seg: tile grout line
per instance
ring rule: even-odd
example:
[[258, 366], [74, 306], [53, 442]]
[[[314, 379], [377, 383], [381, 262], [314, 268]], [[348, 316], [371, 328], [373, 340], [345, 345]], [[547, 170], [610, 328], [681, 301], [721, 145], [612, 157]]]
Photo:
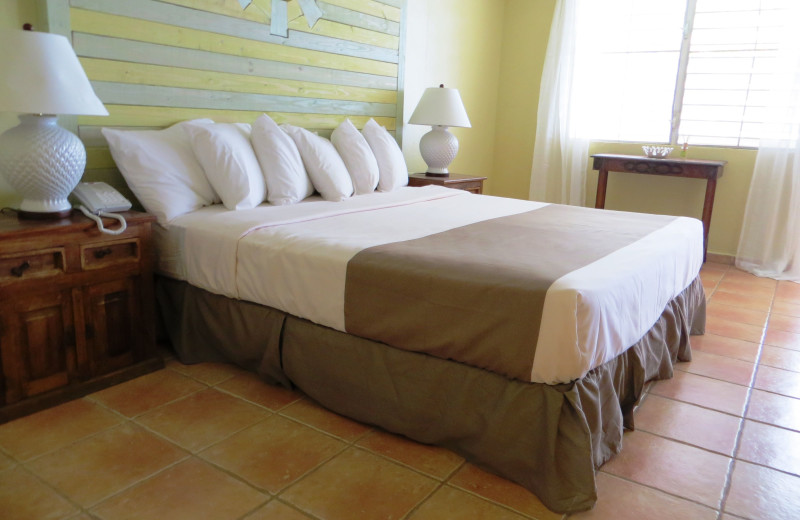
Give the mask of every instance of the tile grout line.
[[681, 495], [656, 487], [655, 486], [637, 481], [625, 476], [612, 473], [600, 469], [597, 471], [611, 477], [642, 487], [652, 490], [657, 492], [680, 500], [681, 501], [691, 503], [702, 507], [710, 511], [721, 512], [721, 510], [707, 504], [700, 502], [695, 499]]
[[[683, 500], [700, 506], [717, 513], [719, 518], [724, 513], [724, 506], [727, 495], [729, 489], [733, 466], [738, 448], [739, 440], [743, 426], [750, 394], [753, 386], [749, 386], [745, 401], [745, 406], [740, 416], [678, 399], [657, 394], [652, 394], [659, 397], [717, 412], [740, 419], [740, 424], [733, 450], [733, 454], [729, 456], [704, 448], [675, 439], [667, 437], [650, 432], [647, 433], [675, 442], [700, 449], [713, 454], [728, 457], [730, 460], [726, 474], [726, 479], [720, 499], [718, 508], [713, 507], [690, 498], [672, 493], [653, 486], [632, 480], [626, 477], [606, 472], [601, 469], [597, 471], [618, 479], [653, 490], [657, 492]], [[763, 342], [763, 338], [766, 333], [767, 319], [762, 334], [762, 340], [759, 344], [758, 353], [754, 365], [754, 369], [751, 379], [751, 385], [754, 380]], [[738, 386], [745, 387], [742, 385], [698, 374], [692, 374], [701, 377], [724, 382]], [[724, 275], [715, 285], [712, 294], [716, 292], [720, 282], [724, 279]], [[647, 397], [651, 392], [652, 386], [646, 393]], [[706, 297], [706, 302], [709, 303], [711, 296]], [[773, 306], [771, 301], [770, 308]]]
[[[95, 515], [90, 510], [154, 478], [168, 470], [182, 463], [194, 458], [204, 462], [208, 462], [192, 451], [182, 446], [171, 439], [141, 423], [137, 420], [150, 412], [180, 401], [212, 387], [207, 383], [166, 367], [163, 370], [169, 370], [203, 384], [206, 388], [196, 390], [188, 394], [156, 406], [149, 410], [133, 416], [128, 416], [103, 402], [91, 397], [92, 393], [82, 398], [113, 414], [122, 420], [118, 423], [94, 433], [87, 435], [68, 444], [31, 458], [18, 464], [48, 487], [52, 489], [59, 495], [78, 507], [80, 513]], [[185, 453], [185, 456], [132, 483], [89, 505], [83, 506], [72, 500], [57, 488], [41, 478], [26, 465], [29, 463], [35, 461], [81, 442], [91, 439], [111, 430], [124, 426], [126, 424], [131, 424], [150, 433], [174, 446]], [[273, 496], [267, 492], [267, 499], [260, 507], [266, 504]], [[262, 493], [262, 491], [245, 482], [250, 487]]]
[[767, 320], [764, 326], [755, 361], [754, 368], [746, 396], [742, 417], [735, 439], [734, 446], [733, 455], [729, 464], [719, 508], [720, 515], [725, 513], [725, 510], [731, 489], [733, 473], [735, 469], [737, 460], [742, 460], [737, 458], [741, 444], [753, 390], [759, 368], [765, 340], [767, 332], [772, 316], [772, 312], [777, 294], [779, 284], [776, 282], [773, 292], [768, 311]]
[[[17, 463], [17, 467], [21, 468], [59, 496], [63, 498], [79, 509], [78, 513], [90, 514], [90, 509], [100, 504], [122, 492], [149, 479], [156, 474], [167, 468], [161, 468], [156, 472], [132, 483], [128, 486], [109, 495], [90, 505], [84, 506], [75, 501], [62, 490], [39, 475], [28, 466], [31, 463], [87, 440], [97, 437], [104, 433], [121, 427], [128, 423], [134, 422], [132, 418], [126, 416], [102, 403], [87, 398], [87, 395], [82, 398], [110, 412], [123, 420], [115, 424], [75, 440], [67, 444], [22, 461], [15, 458], [13, 459]], [[188, 457], [184, 457], [166, 467], [170, 467], [185, 460]], [[182, 448], [178, 446], [180, 450], [187, 451]]]
[[413, 516], [419, 509], [441, 489], [446, 485], [444, 481], [438, 481], [436, 486], [423, 498], [416, 504], [405, 514], [401, 518], [401, 520], [407, 520]]
[[[80, 508], [88, 514], [90, 510], [99, 506], [112, 499], [125, 493], [154, 478], [172, 468], [187, 461], [193, 457], [192, 453], [187, 453], [186, 456], [173, 462], [142, 478], [104, 497], [89, 505]], [[96, 516], [95, 513], [91, 513], [91, 514]]]
[[50, 490], [55, 494], [77, 509], [77, 513], [75, 512], [71, 513], [69, 518], [76, 515], [87, 511], [87, 509], [78, 503], [54, 485], [45, 480], [21, 462], [15, 469], [19, 468], [35, 479], [41, 484]]
[[[262, 404], [251, 401], [245, 397], [215, 386], [229, 380], [233, 376], [212, 384], [169, 367], [164, 367], [203, 384], [208, 388], [213, 388], [234, 398], [255, 406], [270, 413], [265, 417], [209, 445], [195, 451], [185, 448], [171, 439], [145, 425], [138, 422], [140, 418], [152, 411], [185, 399], [203, 390], [199, 390], [160, 405], [152, 409], [132, 417], [127, 416], [101, 402], [91, 401], [113, 412], [127, 422], [131, 422], [186, 452], [188, 456], [129, 486], [90, 506], [94, 507], [107, 500], [155, 477], [171, 467], [187, 460], [194, 458], [210, 465], [266, 496], [267, 500], [252, 511], [246, 513], [245, 517], [273, 500], [276, 500], [306, 514], [313, 515], [280, 498], [282, 493], [337, 457], [352, 447], [376, 456], [388, 462], [408, 469], [422, 476], [438, 481], [439, 485], [417, 505], [420, 506], [426, 501], [459, 469], [465, 464], [464, 460], [444, 477], [438, 477], [357, 444], [376, 429], [371, 428], [361, 435], [349, 440], [284, 413], [293, 404], [304, 398], [316, 404], [310, 397], [303, 395], [299, 398], [276, 408], [270, 408]], [[276, 415], [335, 439], [346, 444], [341, 450], [322, 462], [316, 467], [282, 490], [275, 494], [256, 486], [240, 475], [203, 458], [201, 453], [240, 432], [262, 422]], [[502, 504], [497, 504], [517, 513], [522, 514]], [[476, 495], [479, 499], [492, 502], [486, 498]]]

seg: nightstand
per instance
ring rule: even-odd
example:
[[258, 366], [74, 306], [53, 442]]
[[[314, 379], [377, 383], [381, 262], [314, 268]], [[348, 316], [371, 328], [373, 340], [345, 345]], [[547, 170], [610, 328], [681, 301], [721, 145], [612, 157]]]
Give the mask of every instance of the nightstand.
[[437, 176], [429, 176], [424, 173], [409, 174], [409, 186], [423, 186], [431, 184], [439, 185], [451, 188], [463, 190], [478, 194], [482, 194], [483, 182], [487, 177], [452, 174], [447, 177]]
[[[121, 235], [101, 234], [94, 222], [76, 211], [68, 218], [51, 221], [18, 220], [16, 216], [0, 215], [0, 423], [67, 401], [163, 367], [163, 361], [156, 352], [154, 327], [153, 258], [150, 224], [156, 219], [147, 213], [123, 212], [129, 225]], [[106, 226], [113, 227], [111, 219]]]

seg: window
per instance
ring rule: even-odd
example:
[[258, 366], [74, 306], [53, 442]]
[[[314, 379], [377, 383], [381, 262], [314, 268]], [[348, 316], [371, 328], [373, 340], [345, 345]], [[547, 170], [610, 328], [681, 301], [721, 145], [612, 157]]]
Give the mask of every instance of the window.
[[602, 140], [705, 145], [757, 148], [777, 55], [777, 45], [788, 18], [784, 16], [791, 0], [587, 0], [580, 3], [576, 60], [576, 80], [585, 92], [580, 103], [586, 117], [583, 127], [588, 138]]

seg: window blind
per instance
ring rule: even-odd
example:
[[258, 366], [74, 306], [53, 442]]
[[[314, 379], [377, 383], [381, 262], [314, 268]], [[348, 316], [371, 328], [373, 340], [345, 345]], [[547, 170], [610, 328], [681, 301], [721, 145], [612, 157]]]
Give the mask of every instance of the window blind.
[[697, 0], [693, 19], [688, 64], [683, 82], [683, 97], [679, 120], [678, 142], [687, 141], [692, 144], [743, 147], [757, 147], [765, 114], [767, 98], [770, 87], [770, 78], [775, 69], [778, 41], [783, 28], [787, 3], [794, 0]]
[[686, 9], [686, 0], [671, 1], [655, 0], [585, 0], [580, 5], [577, 31], [575, 81], [582, 90], [580, 115], [583, 119], [587, 138], [603, 140], [667, 142], [670, 134], [676, 79], [680, 58]]
[[778, 44], [784, 30], [800, 30], [788, 27], [786, 14], [792, 0], [582, 0], [579, 9], [575, 64], [576, 92], [573, 101], [579, 104], [582, 133], [588, 139], [618, 141], [744, 147], [757, 147], [763, 129], [772, 76], [776, 69]]

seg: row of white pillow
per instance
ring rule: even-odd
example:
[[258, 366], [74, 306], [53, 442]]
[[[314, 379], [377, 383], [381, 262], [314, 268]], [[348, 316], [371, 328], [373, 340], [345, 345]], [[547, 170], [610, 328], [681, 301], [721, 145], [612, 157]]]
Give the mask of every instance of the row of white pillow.
[[334, 130], [330, 141], [307, 130], [287, 124], [280, 127], [264, 113], [252, 125], [241, 123], [215, 123], [209, 119], [186, 121], [163, 130], [145, 130], [141, 131], [102, 129], [114, 159], [130, 188], [148, 212], [154, 214], [163, 226], [176, 217], [204, 206], [221, 202], [230, 210], [250, 209], [266, 201], [275, 205], [295, 204], [317, 191], [326, 200], [339, 201], [352, 195], [381, 191], [391, 191], [407, 184], [408, 174], [402, 151], [387, 130], [370, 118], [361, 132], [347, 119]]

